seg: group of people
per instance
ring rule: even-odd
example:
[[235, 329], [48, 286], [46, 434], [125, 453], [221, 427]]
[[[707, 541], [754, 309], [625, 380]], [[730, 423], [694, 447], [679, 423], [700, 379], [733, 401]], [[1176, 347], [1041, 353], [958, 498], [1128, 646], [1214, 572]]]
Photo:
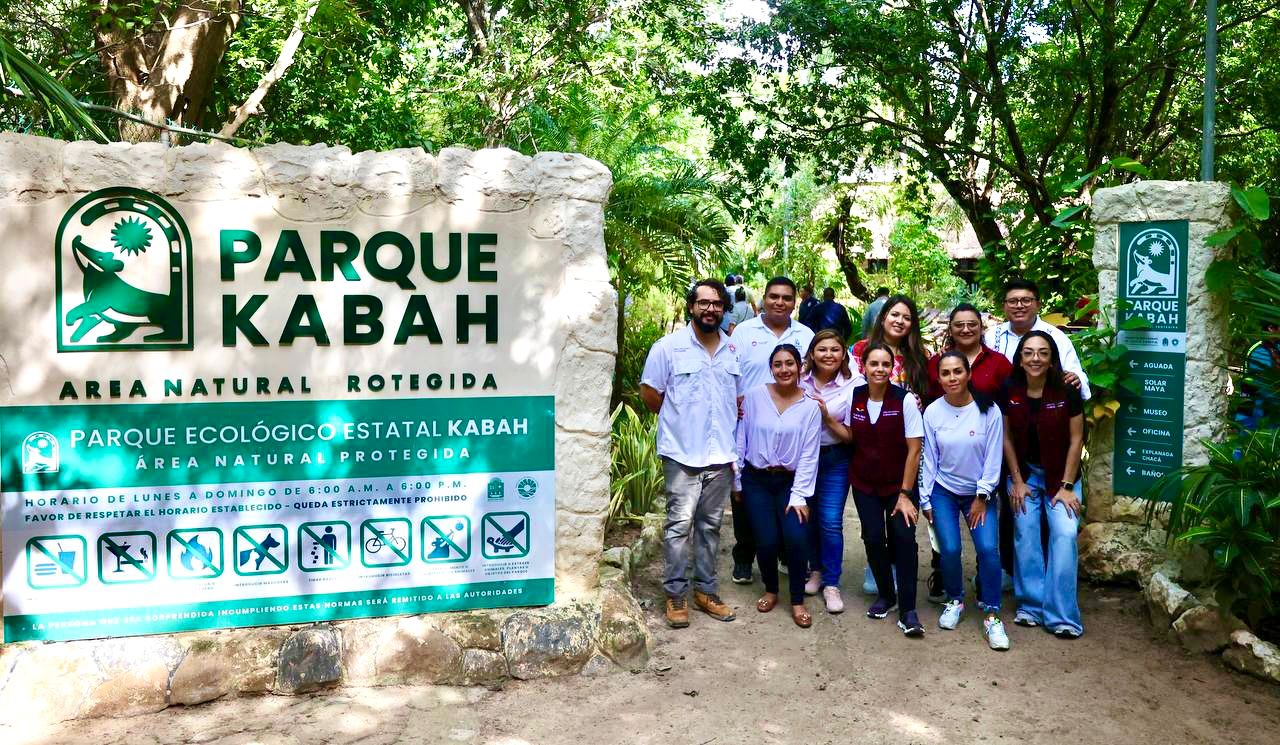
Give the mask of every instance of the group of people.
[[736, 614], [718, 595], [716, 559], [725, 504], [732, 500], [734, 583], [751, 584], [757, 567], [764, 591], [755, 605], [759, 613], [771, 612], [780, 600], [780, 575], [785, 570], [792, 620], [803, 629], [813, 625], [805, 596], [821, 594], [828, 613], [843, 613], [844, 511], [852, 493], [868, 564], [864, 588], [877, 596], [865, 615], [881, 620], [896, 612], [898, 626], [908, 638], [925, 634], [916, 603], [919, 564], [916, 527], [923, 516], [935, 551], [927, 594], [942, 606], [938, 627], [956, 630], [965, 611], [960, 522], [969, 529], [977, 556], [976, 594], [986, 641], [992, 649], [1009, 649], [1009, 640], [1000, 618], [1005, 573], [1012, 574], [1018, 626], [1043, 627], [1062, 639], [1083, 634], [1076, 589], [1076, 538], [1080, 508], [1080, 464], [1088, 381], [1068, 336], [1039, 318], [1039, 290], [1028, 280], [1011, 280], [1002, 291], [1006, 321], [984, 333], [979, 310], [964, 303], [951, 311], [942, 348], [932, 356], [924, 345], [918, 309], [910, 297], [886, 294], [865, 339], [847, 347], [848, 326], [812, 329], [792, 317], [799, 293], [790, 278], [776, 277], [765, 286], [758, 314], [732, 326], [732, 336], [721, 325], [733, 303], [724, 285], [713, 279], [696, 282], [686, 299], [691, 323], [658, 341], [648, 354], [641, 382], [641, 398], [658, 416], [657, 450], [663, 462], [668, 513], [664, 531], [666, 619], [673, 628], [689, 626], [689, 576], [692, 569], [693, 605], [713, 618], [731, 622]]

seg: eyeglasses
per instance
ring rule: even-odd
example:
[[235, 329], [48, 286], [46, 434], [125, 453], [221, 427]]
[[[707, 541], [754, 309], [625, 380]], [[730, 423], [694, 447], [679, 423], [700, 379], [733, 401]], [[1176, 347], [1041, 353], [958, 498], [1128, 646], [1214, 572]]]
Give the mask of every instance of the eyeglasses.
[[1017, 307], [1024, 306], [1029, 306], [1037, 302], [1037, 299], [1033, 297], [1016, 297], [1012, 298], [1006, 298], [1003, 304]]
[[968, 322], [956, 322], [952, 323], [952, 327], [958, 330], [974, 330], [980, 328], [980, 323], [976, 321], [970, 321]]
[[723, 302], [716, 300], [711, 300], [701, 299], [695, 301], [694, 306], [699, 310], [703, 311], [712, 309], [717, 310], [722, 310], [726, 307]]
[[1024, 348], [1022, 351], [1022, 357], [1028, 359], [1051, 359], [1052, 355], [1051, 351], [1047, 349], [1038, 349]]

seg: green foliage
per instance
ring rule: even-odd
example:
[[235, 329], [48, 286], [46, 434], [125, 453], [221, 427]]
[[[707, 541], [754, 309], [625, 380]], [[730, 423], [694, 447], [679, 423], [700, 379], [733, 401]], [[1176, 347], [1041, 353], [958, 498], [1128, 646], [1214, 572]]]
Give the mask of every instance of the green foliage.
[[1117, 329], [1111, 322], [1112, 312], [1117, 318], [1124, 307], [1123, 301], [1117, 300], [1107, 312], [1100, 313], [1097, 298], [1093, 296], [1080, 312], [1081, 317], [1097, 316], [1097, 325], [1086, 328], [1072, 335], [1072, 342], [1078, 352], [1082, 366], [1089, 380], [1091, 396], [1086, 405], [1086, 418], [1092, 425], [1115, 415], [1121, 405], [1118, 398], [1122, 391], [1132, 395], [1141, 394], [1140, 384], [1131, 376], [1131, 368], [1124, 359], [1129, 349], [1118, 341], [1118, 330], [1136, 330], [1149, 326], [1145, 319], [1137, 316], [1129, 318]]
[[620, 358], [617, 368], [618, 380], [616, 384], [624, 394], [624, 400], [632, 407], [644, 409], [638, 397], [639, 383], [647, 356], [654, 343], [667, 333], [671, 322], [678, 312], [671, 296], [654, 288], [638, 288], [625, 300], [625, 329], [619, 353]]
[[660, 505], [664, 486], [664, 476], [661, 462], [656, 450], [657, 417], [647, 412], [640, 414], [628, 404], [619, 404], [612, 413], [610, 505], [606, 517], [607, 526], [626, 521], [637, 521], [644, 515], [655, 510]]
[[913, 297], [923, 307], [950, 308], [963, 289], [963, 283], [953, 272], [954, 265], [941, 240], [924, 222], [913, 218], [898, 220], [889, 238], [890, 254], [886, 284]]
[[1280, 614], [1280, 430], [1268, 429], [1246, 433], [1222, 443], [1204, 442], [1210, 460], [1204, 465], [1185, 468], [1152, 485], [1152, 494], [1160, 494], [1168, 481], [1182, 481], [1176, 497], [1167, 508], [1153, 499], [1149, 506], [1149, 518], [1166, 508], [1170, 539], [1204, 547], [1213, 558], [1211, 583], [1220, 606], [1244, 617], [1256, 628], [1263, 619]]
[[19, 94], [28, 111], [25, 115], [31, 117], [43, 116], [51, 133], [70, 138], [86, 136], [99, 142], [105, 142], [109, 139], [80, 104], [73, 94], [19, 49], [5, 35], [0, 35], [0, 85]]

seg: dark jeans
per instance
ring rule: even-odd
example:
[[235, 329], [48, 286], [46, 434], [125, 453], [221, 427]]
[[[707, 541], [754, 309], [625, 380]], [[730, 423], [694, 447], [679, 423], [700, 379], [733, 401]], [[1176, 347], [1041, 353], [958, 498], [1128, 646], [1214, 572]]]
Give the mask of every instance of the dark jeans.
[[754, 562], [756, 553], [756, 546], [748, 509], [745, 505], [745, 496], [743, 502], [732, 502], [732, 522], [735, 541], [732, 552], [735, 569], [745, 567], [748, 571]]
[[779, 574], [777, 564], [780, 551], [786, 554], [788, 566], [794, 569], [788, 573], [790, 601], [793, 605], [802, 604], [805, 598], [804, 587], [806, 576], [793, 568], [807, 566], [807, 532], [794, 511], [786, 511], [794, 478], [792, 473], [763, 471], [747, 466], [742, 476], [743, 500], [749, 514], [756, 545], [756, 556], [766, 593], [779, 593]]
[[891, 516], [897, 497], [882, 498], [853, 489], [853, 496], [862, 529], [862, 538], [869, 566], [876, 581], [880, 597], [892, 601], [895, 584], [893, 569], [897, 571], [896, 584], [900, 617], [916, 609], [917, 576], [918, 570], [917, 546], [914, 526], [908, 526], [903, 515]]

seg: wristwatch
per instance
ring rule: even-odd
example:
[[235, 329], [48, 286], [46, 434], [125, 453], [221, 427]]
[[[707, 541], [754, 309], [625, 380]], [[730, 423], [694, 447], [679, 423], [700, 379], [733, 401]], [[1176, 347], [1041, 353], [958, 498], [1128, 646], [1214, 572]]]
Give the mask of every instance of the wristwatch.
[[1074, 491], [1075, 487], [1074, 482], [1064, 481], [1061, 484], [1061, 489], [1069, 491]]
[[976, 494], [976, 498], [984, 502], [988, 502], [990, 495], [980, 492]]
[[912, 496], [912, 491], [904, 488], [905, 489], [899, 489], [898, 493], [902, 496], [909, 498], [913, 497]]

